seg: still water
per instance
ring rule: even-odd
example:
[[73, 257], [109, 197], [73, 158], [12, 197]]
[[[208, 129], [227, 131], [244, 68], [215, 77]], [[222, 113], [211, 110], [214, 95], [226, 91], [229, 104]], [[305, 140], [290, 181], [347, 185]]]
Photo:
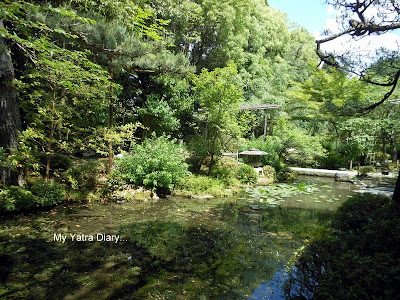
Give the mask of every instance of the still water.
[[285, 278], [288, 264], [300, 247], [325, 230], [334, 211], [351, 195], [354, 188], [351, 183], [339, 183], [327, 178], [304, 177], [294, 184], [252, 188], [235, 197], [201, 200], [173, 197], [162, 199], [156, 202], [120, 203], [58, 206], [50, 211], [1, 218], [0, 243], [0, 299], [26, 298], [33, 299], [49, 298], [54, 299], [280, 299], [283, 295], [281, 286]]

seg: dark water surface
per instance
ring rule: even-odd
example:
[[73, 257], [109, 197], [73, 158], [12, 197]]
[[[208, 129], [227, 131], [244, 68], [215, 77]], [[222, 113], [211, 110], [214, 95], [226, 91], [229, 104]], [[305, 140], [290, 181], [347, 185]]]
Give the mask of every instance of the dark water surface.
[[237, 197], [201, 200], [172, 197], [155, 202], [94, 204], [59, 206], [50, 211], [0, 218], [0, 298], [59, 299], [280, 299], [283, 295], [281, 287], [286, 275], [286, 267], [295, 254], [308, 240], [324, 231], [334, 211], [351, 194], [354, 187], [349, 183], [338, 183], [329, 178], [302, 178], [294, 185], [280, 185], [250, 189]]

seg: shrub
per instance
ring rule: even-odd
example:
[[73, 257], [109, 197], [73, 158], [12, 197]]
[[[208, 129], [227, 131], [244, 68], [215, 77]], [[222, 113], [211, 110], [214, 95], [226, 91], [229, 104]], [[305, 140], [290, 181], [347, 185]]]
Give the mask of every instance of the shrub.
[[215, 178], [210, 177], [206, 176], [190, 175], [185, 177], [183, 181], [177, 186], [180, 190], [192, 192], [193, 194], [198, 195], [210, 194], [215, 195], [221, 192], [224, 188], [223, 182]]
[[132, 149], [133, 154], [124, 154], [123, 157], [116, 159], [116, 166], [117, 170], [116, 175], [130, 183], [141, 186], [145, 186], [150, 188], [165, 189], [172, 190], [174, 186], [181, 181], [184, 176], [188, 173], [186, 164], [182, 155], [181, 156], [179, 146], [175, 144], [175, 140], [170, 140], [166, 137], [159, 137], [146, 140], [140, 145], [134, 145]]
[[349, 164], [344, 155], [336, 151], [330, 151], [326, 156], [321, 158], [320, 162], [321, 168], [332, 169], [336, 169], [348, 167]]
[[297, 174], [293, 171], [286, 165], [282, 164], [281, 163], [277, 169], [276, 176], [277, 181], [282, 182], [292, 182], [297, 178]]
[[39, 199], [37, 196], [33, 195], [31, 191], [27, 190], [22, 187], [16, 186], [10, 186], [5, 189], [0, 191], [0, 210], [7, 211], [17, 211], [31, 208], [39, 205]]
[[236, 173], [239, 168], [238, 162], [234, 158], [228, 157], [222, 157], [217, 161], [216, 165], [212, 168], [211, 172], [211, 176], [212, 176], [219, 179], [223, 181], [228, 185], [232, 184], [232, 179], [234, 178]]
[[258, 178], [258, 177], [257, 173], [252, 166], [247, 165], [243, 164], [245, 165], [240, 165], [236, 173], [236, 176], [239, 181], [244, 184], [252, 184], [257, 182]]
[[366, 176], [367, 174], [375, 171], [375, 167], [371, 166], [364, 166], [359, 168], [359, 175], [362, 176]]
[[10, 186], [5, 189], [0, 191], [0, 210], [5, 211], [19, 211], [44, 206], [49, 206], [61, 203], [65, 200], [65, 190], [62, 185], [52, 180], [48, 182], [42, 179], [38, 179], [31, 182], [27, 189], [19, 186]]
[[47, 181], [41, 179], [37, 179], [30, 183], [30, 190], [32, 194], [39, 198], [38, 203], [42, 206], [49, 206], [53, 205], [58, 204], [64, 201], [66, 195], [64, 187], [59, 183], [53, 180]]
[[101, 163], [97, 161], [86, 161], [67, 170], [64, 174], [65, 181], [73, 190], [88, 191], [93, 190], [98, 182], [98, 175], [101, 169]]
[[367, 195], [359, 194], [354, 196], [349, 200], [344, 203], [337, 211], [334, 219], [332, 225], [335, 229], [345, 231], [355, 231], [359, 230], [367, 225], [371, 221], [371, 217], [377, 218], [377, 214], [379, 214], [381, 210], [390, 205], [391, 201], [390, 198], [374, 195]]
[[264, 176], [273, 180], [275, 180], [276, 176], [276, 172], [274, 168], [273, 167], [269, 165], [265, 165], [264, 167], [263, 165], [263, 170]]

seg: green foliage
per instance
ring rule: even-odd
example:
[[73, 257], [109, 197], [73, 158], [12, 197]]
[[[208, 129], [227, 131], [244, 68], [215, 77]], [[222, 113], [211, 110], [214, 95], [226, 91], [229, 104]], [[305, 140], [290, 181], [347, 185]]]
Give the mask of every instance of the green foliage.
[[274, 168], [272, 166], [268, 165], [264, 165], [262, 169], [263, 169], [264, 176], [273, 180], [277, 179], [276, 178], [276, 172]]
[[375, 170], [377, 169], [373, 166], [363, 166], [358, 169], [359, 173], [359, 176], [365, 176], [369, 173], [377, 171]]
[[169, 140], [167, 137], [163, 136], [158, 138], [146, 139], [141, 145], [137, 144], [133, 145], [131, 150], [132, 154], [125, 153], [122, 157], [116, 159], [117, 176], [126, 181], [133, 184], [153, 188], [164, 188], [172, 190], [176, 184], [180, 182], [187, 173], [187, 165], [184, 161], [181, 151], [175, 140]]
[[63, 185], [53, 180], [47, 181], [41, 179], [37, 179], [30, 182], [29, 190], [33, 193], [32, 194], [38, 197], [38, 204], [41, 206], [50, 206], [55, 205], [61, 203], [65, 201], [66, 193], [65, 189]]
[[156, 95], [153, 94], [148, 96], [144, 107], [138, 109], [138, 114], [143, 119], [142, 123], [146, 130], [150, 132], [154, 132], [159, 135], [163, 133], [170, 133], [178, 129], [179, 124], [179, 120], [174, 116], [174, 112], [169, 105], [167, 101], [161, 99]]
[[228, 184], [229, 186], [229, 182], [234, 178], [236, 173], [239, 168], [238, 162], [234, 158], [228, 157], [227, 158], [226, 156], [219, 159], [216, 164], [211, 170], [211, 176], [215, 177], [222, 180]]
[[40, 202], [39, 198], [30, 191], [18, 186], [10, 186], [3, 190], [0, 190], [0, 210], [5, 211], [13, 211], [28, 210], [37, 206]]
[[206, 158], [210, 158], [209, 166], [213, 166], [216, 160], [216, 156], [220, 154], [222, 150], [227, 148], [227, 144], [233, 139], [237, 139], [240, 134], [240, 129], [237, 123], [236, 117], [240, 101], [242, 101], [242, 93], [236, 67], [231, 64], [227, 67], [222, 69], [218, 68], [211, 72], [204, 70], [197, 76], [193, 76], [194, 90], [196, 99], [201, 107], [202, 111], [198, 113], [198, 135], [194, 137], [188, 147], [199, 157], [200, 165], [204, 162]]
[[368, 228], [370, 226], [379, 226], [379, 224], [372, 225], [370, 220], [377, 220], [382, 213], [386, 213], [388, 207], [392, 207], [390, 198], [373, 195], [357, 195], [343, 204], [338, 210], [332, 225], [336, 230], [340, 230], [346, 232], [354, 232]]
[[226, 187], [223, 181], [219, 180], [219, 179], [207, 176], [195, 175], [188, 175], [177, 185], [177, 189], [186, 192], [196, 195], [206, 195], [223, 196], [223, 191]]
[[322, 168], [331, 169], [336, 169], [348, 167], [348, 162], [345, 156], [340, 153], [336, 151], [329, 151], [325, 157], [320, 158], [320, 165]]
[[[262, 137], [250, 140], [245, 149], [254, 148], [267, 152], [269, 155], [262, 156], [261, 159], [262, 164], [267, 164], [272, 166], [276, 169], [278, 169], [282, 163], [287, 163], [292, 165], [316, 167], [319, 159], [325, 155], [325, 151], [322, 146], [321, 139], [317, 136], [311, 136], [303, 129], [293, 123], [289, 123], [287, 119], [281, 118], [277, 123], [271, 136], [267, 136], [265, 143]], [[293, 153], [289, 151], [293, 149]]]
[[[72, 163], [72, 159], [68, 156], [60, 153], [53, 153], [50, 155], [51, 159], [51, 166], [53, 170], [53, 172], [58, 172], [65, 171], [69, 168], [70, 168]], [[43, 170], [45, 170], [46, 162], [46, 153], [40, 152], [37, 154], [37, 158], [38, 158], [41, 165], [41, 173], [44, 174]]]
[[32, 148], [28, 146], [24, 143], [20, 142], [17, 149], [15, 149], [12, 151], [6, 151], [4, 148], [0, 147], [0, 168], [8, 168], [15, 171], [22, 169], [26, 172], [37, 172], [40, 168], [40, 164], [37, 157], [32, 150]]
[[80, 162], [69, 169], [65, 172], [64, 172], [63, 176], [66, 182], [72, 189], [80, 191], [88, 191], [93, 190], [96, 186], [98, 182], [98, 177], [102, 166], [101, 162], [95, 161], [86, 161], [84, 162]]
[[397, 282], [400, 275], [399, 263], [400, 255], [400, 238], [399, 211], [397, 206], [388, 198], [370, 195], [358, 195], [346, 202], [338, 211], [333, 222], [334, 232], [316, 240], [309, 245], [302, 251], [295, 264], [296, 268], [287, 282], [286, 293], [291, 300], [300, 297], [319, 299], [323, 299], [331, 297], [337, 299], [353, 299], [357, 298], [376, 299], [380, 298], [389, 299], [398, 296], [398, 286]]
[[28, 189], [23, 187], [15, 186], [10, 186], [0, 191], [0, 211], [19, 211], [28, 210], [39, 207], [50, 206], [61, 203], [65, 200], [66, 193], [64, 187], [60, 184], [52, 180], [48, 182], [41, 179], [37, 179], [29, 184]]
[[258, 179], [258, 175], [257, 173], [252, 166], [247, 165], [243, 164], [242, 166], [241, 164], [236, 172], [236, 176], [239, 181], [244, 184], [252, 184], [256, 183]]
[[[28, 126], [23, 135], [23, 141], [29, 141], [34, 145], [40, 145], [39, 150], [44, 152], [61, 151], [72, 152], [84, 145], [86, 139], [96, 126], [100, 125], [103, 120], [98, 117], [104, 115], [106, 105], [107, 87], [112, 84], [108, 79], [105, 71], [99, 66], [90, 61], [90, 56], [88, 52], [72, 51], [53, 45], [50, 41], [44, 39], [35, 41], [42, 44], [43, 49], [37, 55], [39, 60], [35, 67], [27, 70], [18, 83], [19, 92], [23, 95], [22, 107], [25, 112]], [[70, 70], [65, 73], [61, 70]]]
[[297, 174], [293, 171], [286, 165], [284, 164], [280, 164], [276, 170], [276, 178], [278, 182], [292, 182], [297, 178]]
[[128, 144], [133, 143], [136, 139], [135, 134], [138, 128], [142, 126], [138, 123], [128, 123], [126, 124], [117, 126], [113, 126], [112, 128], [100, 126], [95, 128], [89, 135], [85, 145], [87, 149], [95, 149], [96, 152], [103, 155], [107, 155], [109, 150], [110, 143], [112, 143], [114, 151], [121, 152], [124, 147]]

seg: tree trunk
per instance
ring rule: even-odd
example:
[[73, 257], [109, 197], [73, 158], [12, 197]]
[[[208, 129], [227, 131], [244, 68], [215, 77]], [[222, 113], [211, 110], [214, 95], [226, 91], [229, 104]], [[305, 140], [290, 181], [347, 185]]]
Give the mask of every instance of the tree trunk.
[[397, 180], [394, 193], [392, 197], [392, 198], [395, 203], [400, 204], [400, 170], [399, 172], [399, 178], [398, 176]]
[[[111, 84], [110, 88], [110, 92], [109, 117], [109, 127], [110, 131], [111, 131], [113, 127], [114, 117], [114, 88], [112, 84]], [[109, 141], [109, 147], [108, 168], [108, 172], [111, 172], [114, 160], [113, 151], [113, 143], [112, 136]], [[110, 56], [109, 57], [110, 65], [109, 74], [112, 81], [114, 78], [114, 68], [112, 64], [115, 57], [116, 56], [112, 55]]]
[[392, 163], [395, 163], [397, 160], [397, 155], [398, 157], [397, 150], [397, 146], [396, 139], [397, 141], [396, 136], [394, 131], [393, 129], [393, 133], [391, 143], [392, 150], [391, 157]]
[[[17, 148], [18, 144], [17, 134], [21, 127], [21, 120], [18, 106], [17, 93], [14, 84], [14, 71], [11, 56], [8, 50], [5, 40], [0, 35], [0, 146], [11, 151]], [[0, 169], [0, 181], [5, 185], [18, 185], [18, 174], [7, 167]], [[0, 19], [0, 28], [4, 29], [3, 23]]]

